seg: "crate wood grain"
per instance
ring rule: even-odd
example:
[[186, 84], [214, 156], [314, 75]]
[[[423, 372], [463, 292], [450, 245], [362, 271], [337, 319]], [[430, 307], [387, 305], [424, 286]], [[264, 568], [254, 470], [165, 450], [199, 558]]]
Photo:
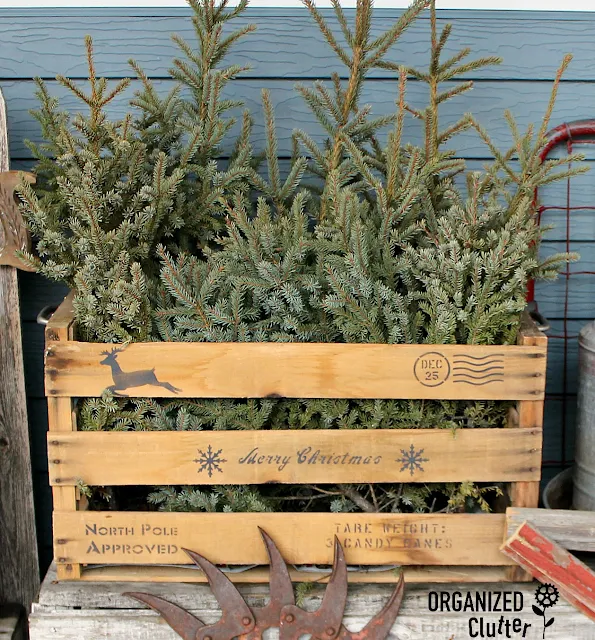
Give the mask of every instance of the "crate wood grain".
[[477, 482], [539, 480], [540, 466], [541, 429], [535, 429], [460, 429], [455, 432], [445, 429], [393, 430], [339, 431], [335, 430], [216, 432], [51, 432], [48, 437], [48, 448], [50, 480], [53, 486], [77, 485], [80, 481], [89, 486], [178, 484], [231, 484], [296, 483], [461, 482], [472, 478]]
[[512, 561], [500, 553], [506, 516], [502, 514], [397, 514], [261, 513], [203, 513], [55, 511], [54, 523], [56, 562], [68, 564], [86, 563], [149, 564], [191, 564], [183, 548], [195, 549], [215, 563], [244, 565], [267, 564], [267, 555], [258, 530], [261, 526], [276, 541], [285, 560], [293, 564], [332, 564], [333, 540], [336, 535], [344, 548], [347, 562], [354, 565], [483, 565], [492, 566], [513, 565]]
[[[530, 325], [524, 327], [516, 346], [226, 343], [222, 344], [139, 343], [126, 346], [75, 342], [70, 297], [56, 313], [46, 328], [46, 376], [50, 429], [48, 436], [49, 466], [55, 501], [54, 544], [59, 579], [176, 580], [182, 571], [192, 581], [205, 580], [201, 572], [190, 569], [183, 548], [195, 549], [215, 563], [246, 566], [266, 564], [267, 558], [257, 530], [260, 525], [277, 541], [286, 560], [294, 565], [330, 565], [335, 534], [344, 546], [348, 563], [360, 569], [350, 573], [352, 581], [385, 582], [395, 579], [390, 571], [365, 572], [365, 566], [406, 566], [408, 575], [433, 581], [511, 579], [519, 573], [499, 550], [507, 531], [505, 514], [187, 513], [88, 511], [78, 486], [246, 484], [276, 483], [481, 482], [507, 483], [513, 506], [535, 506], [542, 446], [541, 412], [545, 386], [546, 342]], [[106, 391], [125, 397], [205, 397], [469, 399], [516, 401], [507, 429], [438, 429], [219, 431], [187, 432], [78, 432], [73, 418], [74, 398], [99, 396]], [[252, 570], [249, 580], [268, 580], [263, 567]], [[323, 579], [324, 568], [308, 574]], [[247, 574], [232, 574], [240, 582], [248, 579]], [[308, 575], [298, 567], [294, 575]]]
[[65, 342], [48, 345], [46, 352], [46, 391], [49, 397], [72, 396], [96, 397], [108, 389], [118, 395], [134, 397], [265, 398], [302, 398], [539, 400], [543, 399], [546, 362], [546, 347], [507, 346], [416, 345], [259, 343], [135, 343], [115, 350], [113, 345]]

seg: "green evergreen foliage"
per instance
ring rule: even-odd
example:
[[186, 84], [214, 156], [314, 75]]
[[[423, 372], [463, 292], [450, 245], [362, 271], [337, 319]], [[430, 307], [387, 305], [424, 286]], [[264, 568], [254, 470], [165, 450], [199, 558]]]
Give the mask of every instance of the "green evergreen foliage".
[[141, 85], [129, 107], [135, 110], [116, 122], [108, 118], [106, 110], [115, 97], [122, 101], [131, 80], [123, 80], [110, 89], [105, 79], [96, 77], [91, 39], [86, 39], [90, 89], [88, 94], [74, 82], [61, 76], [56, 79], [81, 102], [87, 113], [73, 115], [61, 110], [41, 80], [37, 80], [40, 109], [32, 113], [40, 123], [45, 145], [29, 145], [37, 159], [38, 186], [21, 185], [22, 210], [37, 241], [38, 257], [25, 256], [37, 270], [50, 278], [66, 282], [75, 291], [74, 310], [82, 339], [103, 342], [141, 341], [151, 339], [152, 329], [151, 309], [158, 273], [156, 249], [160, 242], [176, 255], [182, 247], [198, 254], [221, 224], [222, 198], [238, 189], [247, 188], [247, 178], [252, 168], [249, 114], [245, 115], [232, 158], [224, 170], [217, 163], [222, 142], [236, 122], [227, 112], [240, 104], [222, 98], [223, 89], [244, 69], [219, 66], [232, 45], [254, 27], [248, 26], [223, 37], [223, 26], [246, 9], [245, 0], [230, 12], [225, 10], [228, 0], [217, 6], [210, 0], [191, 0], [198, 50], [178, 37], [174, 38], [185, 57], [174, 60], [171, 76], [176, 81], [169, 95], [162, 98], [137, 63], [131, 62]]
[[[539, 244], [545, 229], [538, 227], [533, 199], [535, 188], [583, 170], [567, 166], [580, 155], [540, 163], [539, 157], [561, 77], [570, 59], [564, 59], [540, 128], [520, 131], [511, 114], [505, 114], [514, 142], [502, 153], [470, 113], [445, 126], [440, 120], [441, 105], [473, 88], [465, 76], [499, 60], [495, 57], [469, 61], [467, 49], [444, 61], [450, 26], [438, 32], [434, 0], [417, 0], [380, 37], [371, 37], [373, 0], [359, 0], [353, 27], [336, 0], [332, 2], [341, 34], [335, 34], [312, 0], [302, 0], [330, 46], [347, 70], [345, 82], [335, 73], [330, 87], [321, 82], [297, 88], [325, 133], [322, 145], [302, 130], [294, 131], [294, 152], [288, 177], [280, 174], [272, 99], [262, 92], [266, 131], [266, 178], [259, 173], [250, 146], [251, 117], [245, 114], [232, 158], [224, 171], [217, 162], [221, 144], [235, 123], [228, 111], [238, 105], [223, 98], [222, 91], [243, 69], [220, 66], [231, 45], [253, 28], [249, 26], [224, 37], [223, 25], [243, 11], [247, 2], [226, 11], [227, 0], [190, 0], [198, 49], [175, 37], [184, 57], [174, 61], [172, 92], [163, 97], [133, 62], [141, 87], [131, 104], [137, 114], [110, 123], [102, 109], [126, 84], [108, 92], [105, 81], [95, 79], [89, 43], [92, 94], [85, 96], [68, 80], [62, 82], [90, 106], [90, 116], [68, 117], [40, 84], [41, 109], [38, 116], [49, 144], [37, 151], [44, 180], [40, 188], [23, 187], [24, 208], [43, 260], [28, 257], [40, 271], [74, 287], [77, 319], [84, 339], [109, 341], [152, 340], [199, 342], [229, 341], [502, 344], [515, 342], [529, 279], [553, 277], [572, 256], [560, 255], [539, 261]], [[106, 396], [81, 402], [81, 428], [101, 430], [462, 428], [505, 427], [508, 404], [494, 402], [307, 400], [133, 400]], [[154, 508], [173, 511], [292, 510], [391, 512], [486, 510], [501, 488], [463, 485], [362, 485], [181, 488], [161, 487], [145, 497]], [[427, 70], [403, 68], [386, 57], [417, 16], [430, 7], [430, 58]], [[378, 117], [360, 101], [365, 78], [374, 68], [395, 72], [395, 113]], [[469, 173], [452, 146], [458, 134], [475, 129], [495, 159], [481, 172]], [[428, 103], [422, 110], [407, 103], [407, 83], [412, 81], [428, 85]], [[421, 127], [421, 145], [408, 142], [415, 127]], [[307, 175], [319, 181], [309, 185]]]
[[59, 76], [58, 81], [72, 92], [88, 109], [88, 114], [71, 115], [59, 110], [58, 101], [50, 96], [43, 82], [37, 81], [41, 109], [34, 113], [48, 142], [40, 147], [30, 146], [39, 159], [40, 187], [33, 187], [23, 181], [20, 194], [24, 204], [23, 210], [32, 231], [38, 239], [37, 248], [40, 257], [26, 256], [31, 264], [48, 277], [64, 281], [77, 291], [75, 306], [79, 329], [84, 339], [112, 341], [149, 338], [151, 331], [148, 272], [155, 272], [152, 249], [156, 239], [168, 233], [174, 225], [175, 194], [184, 172], [163, 152], [150, 159], [128, 116], [119, 121], [109, 121], [105, 111], [106, 105], [125, 90], [129, 83], [122, 80], [111, 90], [104, 79], [96, 78], [91, 40], [87, 39], [90, 90], [87, 94], [71, 80]]
[[[343, 52], [313, 2], [305, 1], [326, 38], [351, 71], [347, 88], [335, 77], [333, 95], [320, 83], [299, 90], [329, 136], [322, 148], [300, 130], [294, 137], [315, 160], [312, 170], [325, 180], [323, 193], [310, 196], [308, 209], [316, 225], [307, 226], [305, 194], [298, 192], [291, 199], [275, 197], [279, 184], [272, 117], [267, 106], [267, 156], [270, 180], [252, 218], [244, 195], [238, 195], [228, 204], [228, 227], [221, 239], [221, 249], [204, 264], [183, 256], [177, 261], [162, 253], [163, 305], [155, 315], [163, 339], [198, 341], [335, 341], [342, 342], [507, 344], [515, 340], [529, 279], [555, 274], [570, 256], [556, 256], [540, 264], [537, 251], [543, 230], [537, 225], [532, 199], [535, 187], [570, 174], [567, 170], [552, 172], [566, 160], [541, 167], [538, 160], [556, 89], [535, 144], [532, 128], [522, 135], [508, 115], [514, 139], [512, 150], [501, 155], [470, 114], [444, 129], [439, 122], [440, 105], [472, 88], [468, 80], [441, 90], [442, 84], [498, 60], [493, 57], [466, 63], [467, 49], [444, 63], [440, 56], [450, 34], [450, 26], [438, 34], [435, 5], [430, 6], [431, 38], [430, 64], [427, 71], [399, 69], [399, 97], [395, 114], [381, 120], [368, 120], [370, 109], [357, 104], [363, 78], [378, 58], [369, 42], [371, 2], [360, 2], [352, 34], [337, 2], [334, 9], [352, 53]], [[404, 426], [456, 426], [474, 416], [482, 416], [482, 424], [504, 426], [506, 406], [501, 403], [358, 401], [273, 401], [251, 401], [251, 407], [266, 408], [267, 420], [263, 426], [261, 410], [251, 413], [257, 422], [239, 428], [386, 428]], [[418, 488], [395, 494], [391, 487], [341, 487], [336, 488], [331, 510], [362, 509], [366, 511], [431, 508], [435, 489]], [[475, 126], [496, 156], [495, 164], [482, 173], [468, 173], [466, 191], [454, 184], [466, 166], [445, 146], [458, 134]], [[464, 508], [470, 499], [482, 509], [488, 506], [480, 488], [445, 488], [450, 508]], [[429, 85], [429, 105], [422, 111], [411, 108], [405, 99], [408, 74]], [[422, 123], [424, 147], [404, 143], [408, 113]], [[416, 3], [380, 41], [393, 43], [424, 3]], [[240, 402], [212, 401], [219, 420], [223, 407], [234, 415]], [[393, 127], [383, 148], [375, 137], [376, 130], [389, 122]], [[509, 163], [515, 149], [523, 149], [517, 170]], [[351, 127], [346, 118], [353, 116], [360, 125]], [[295, 156], [294, 165], [302, 169], [303, 158]]]
[[172, 488], [163, 488], [151, 494], [148, 499], [149, 504], [156, 505], [160, 510], [174, 512], [193, 512], [197, 511], [214, 512], [269, 512], [274, 510], [261, 495], [258, 491], [245, 486], [214, 486], [205, 491], [196, 489], [176, 491]]
[[152, 157], [164, 152], [173, 158], [173, 163], [186, 171], [177, 193], [182, 237], [177, 238], [179, 245], [193, 253], [208, 245], [214, 233], [223, 227], [223, 201], [237, 190], [244, 191], [248, 188], [247, 178], [255, 165], [249, 140], [253, 121], [246, 111], [229, 160], [224, 167], [220, 160], [222, 144], [229, 139], [237, 119], [232, 113], [243, 103], [224, 98], [225, 87], [248, 69], [238, 65], [224, 66], [225, 58], [236, 42], [254, 30], [255, 25], [247, 25], [227, 34], [223, 32], [229, 22], [242, 15], [248, 4], [248, 0], [241, 0], [235, 8], [227, 9], [230, 0], [222, 0], [217, 4], [211, 0], [187, 0], [193, 12], [191, 20], [194, 28], [196, 45], [174, 34], [172, 38], [183, 56], [175, 59], [169, 73], [175, 84], [164, 98], [134, 59], [130, 62], [142, 86], [130, 104], [140, 110], [133, 123]]

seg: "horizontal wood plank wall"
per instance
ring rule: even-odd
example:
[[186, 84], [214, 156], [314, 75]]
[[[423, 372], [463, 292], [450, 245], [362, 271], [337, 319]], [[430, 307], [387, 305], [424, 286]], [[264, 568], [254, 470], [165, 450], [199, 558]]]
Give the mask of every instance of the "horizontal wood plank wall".
[[[51, 91], [59, 96], [65, 95], [53, 80], [57, 73], [81, 79], [86, 75], [83, 40], [86, 33], [94, 37], [98, 73], [115, 79], [131, 75], [127, 60], [133, 56], [164, 91], [168, 88], [167, 70], [176, 51], [169, 37], [174, 31], [191, 40], [192, 30], [187, 9], [171, 9], [43, 9], [0, 9], [0, 82], [7, 102], [13, 168], [30, 169], [33, 161], [23, 139], [39, 140], [39, 127], [27, 110], [36, 106], [32, 78], [38, 76], [48, 80]], [[475, 74], [476, 87], [469, 95], [444, 106], [444, 122], [454, 119], [463, 111], [473, 110], [502, 146], [510, 140], [501, 116], [503, 109], [511, 108], [522, 124], [540, 119], [558, 64], [566, 51], [576, 56], [560, 91], [560, 98], [552, 119], [556, 123], [595, 116], [595, 41], [592, 37], [595, 20], [593, 13], [439, 11], [440, 23], [455, 23], [448, 54], [463, 46], [471, 47], [475, 56], [498, 54], [504, 58], [503, 65]], [[296, 123], [316, 136], [320, 134], [293, 87], [298, 80], [307, 83], [316, 78], [328, 79], [333, 71], [344, 74], [316, 29], [301, 9], [252, 9], [244, 21], [257, 24], [258, 34], [241, 42], [230, 60], [253, 67], [235, 86], [235, 93], [252, 109], [256, 119], [254, 141], [257, 148], [262, 147], [264, 132], [259, 95], [261, 87], [269, 87], [276, 108], [283, 161], [289, 153], [288, 136]], [[51, 494], [47, 482], [46, 442], [47, 412], [43, 399], [43, 330], [34, 321], [41, 307], [62, 300], [66, 289], [35, 275], [23, 273], [20, 280], [26, 376], [36, 490], [37, 521], [43, 565], [51, 558], [50, 511]], [[576, 334], [587, 318], [595, 316], [595, 287], [592, 280], [575, 278], [570, 294], [569, 331]], [[422, 19], [406, 33], [391, 58], [408, 65], [424, 65], [427, 57], [428, 19]], [[591, 212], [576, 212], [571, 227], [572, 238], [581, 240], [582, 262], [572, 268], [590, 270], [595, 262], [595, 226]], [[377, 115], [391, 110], [397, 94], [396, 84], [387, 72], [378, 69], [366, 87], [363, 99], [374, 103]], [[552, 321], [553, 332], [560, 332], [564, 313], [562, 283], [537, 286], [540, 309]], [[560, 457], [562, 405], [558, 395], [546, 408], [545, 459], [554, 460]], [[476, 136], [469, 133], [456, 140], [458, 154], [469, 159], [469, 168], [478, 170], [489, 153]], [[560, 341], [550, 340], [547, 393], [561, 394], [564, 390], [560, 372], [563, 355]], [[588, 174], [573, 183], [573, 205], [595, 203], [595, 178]], [[543, 247], [543, 255], [562, 250], [565, 231], [561, 212], [551, 212], [547, 220], [557, 225]], [[565, 185], [552, 185], [542, 193], [548, 204], [564, 204], [566, 196]], [[567, 389], [576, 389], [577, 345], [570, 344]], [[399, 10], [378, 10], [375, 31], [400, 14]], [[411, 81], [408, 98], [416, 105], [423, 100], [423, 88]], [[123, 114], [126, 105], [114, 104], [111, 114]], [[571, 401], [565, 409], [572, 421], [574, 406]], [[589, 159], [595, 161], [595, 147], [588, 147]], [[75, 106], [70, 98], [63, 101], [66, 108]], [[566, 443], [568, 456], [572, 454], [572, 441]]]

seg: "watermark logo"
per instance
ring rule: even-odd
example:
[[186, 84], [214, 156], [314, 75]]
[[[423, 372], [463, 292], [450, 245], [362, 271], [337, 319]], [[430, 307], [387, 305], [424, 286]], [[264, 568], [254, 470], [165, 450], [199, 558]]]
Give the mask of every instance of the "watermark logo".
[[[522, 591], [478, 591], [474, 592], [448, 591], [430, 591], [428, 595], [428, 608], [430, 612], [450, 614], [454, 613], [469, 614], [465, 623], [465, 615], [458, 619], [450, 617], [450, 621], [461, 626], [461, 631], [466, 626], [467, 636], [456, 636], [476, 639], [491, 638], [498, 638], [510, 640], [525, 638], [535, 638], [536, 632], [546, 639], [546, 630], [554, 624], [555, 619], [547, 611], [559, 601], [559, 592], [552, 584], [545, 584], [538, 587], [535, 592], [535, 604], [533, 604], [531, 596]], [[542, 625], [533, 624], [535, 620], [530, 612], [542, 619]]]
[[532, 605], [533, 612], [543, 620], [543, 634], [542, 638], [545, 639], [546, 635], [546, 629], [554, 624], [555, 619], [554, 617], [548, 618], [547, 614], [547, 609], [554, 606], [559, 601], [559, 594], [558, 590], [554, 585], [545, 583], [537, 587], [535, 594], [535, 599], [539, 606], [535, 605]]

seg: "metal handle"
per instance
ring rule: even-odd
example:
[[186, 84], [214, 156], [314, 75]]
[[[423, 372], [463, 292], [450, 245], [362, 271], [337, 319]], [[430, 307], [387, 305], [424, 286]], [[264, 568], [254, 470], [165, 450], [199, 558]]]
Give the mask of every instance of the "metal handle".
[[538, 330], [542, 332], [548, 331], [551, 327], [549, 321], [539, 312], [537, 304], [535, 301], [530, 301], [527, 306], [527, 310], [530, 316], [536, 324]]
[[47, 325], [51, 317], [58, 307], [55, 305], [50, 305], [43, 308], [38, 314], [36, 320], [38, 324], [43, 325]]

